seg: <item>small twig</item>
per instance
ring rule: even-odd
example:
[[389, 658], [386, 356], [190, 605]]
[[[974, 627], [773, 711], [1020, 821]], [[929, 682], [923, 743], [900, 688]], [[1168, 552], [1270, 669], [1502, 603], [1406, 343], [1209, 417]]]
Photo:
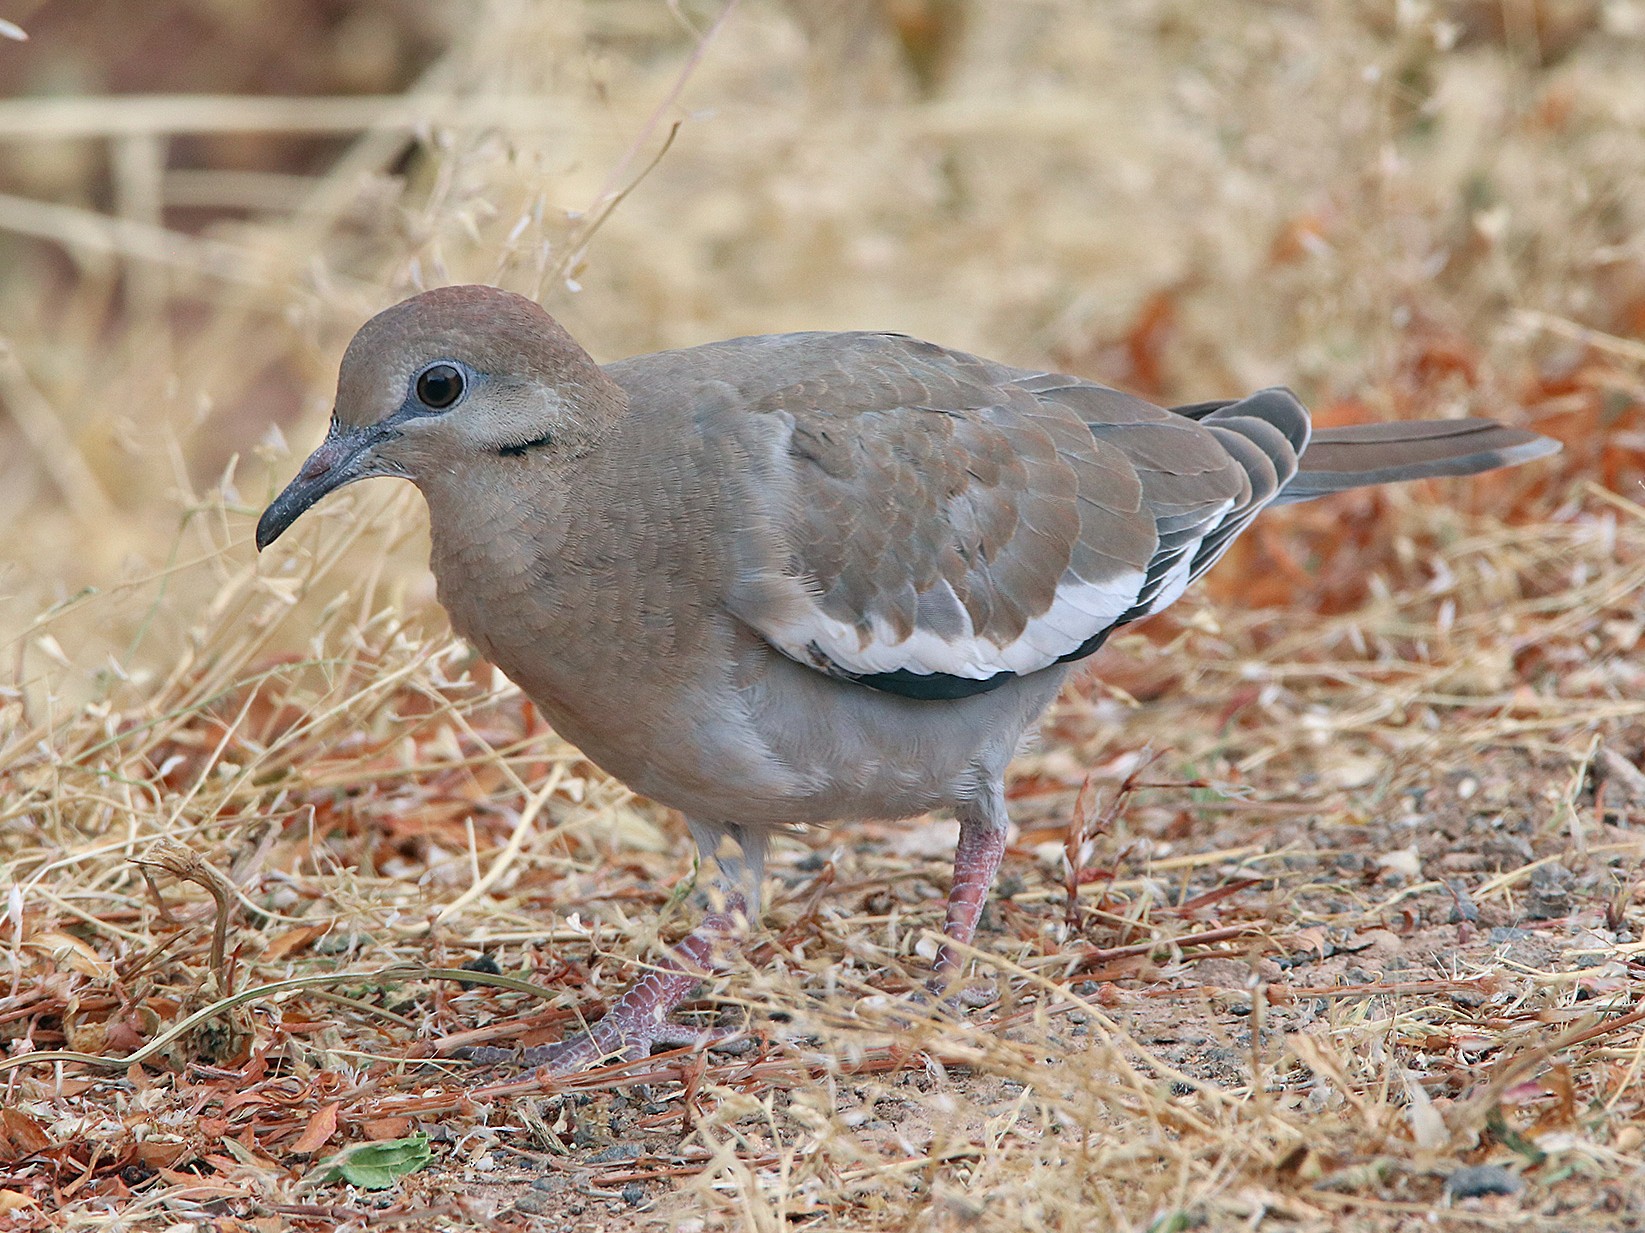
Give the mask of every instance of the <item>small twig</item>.
[[[1144, 788], [1196, 786], [1158, 783], [1144, 780], [1140, 777], [1162, 759], [1163, 751], [1145, 751], [1140, 762], [1122, 780], [1107, 805], [1094, 822], [1088, 821], [1088, 797], [1092, 781], [1089, 775], [1085, 778], [1075, 803], [1065, 840], [1066, 880], [1065, 885], [1066, 896], [1065, 917], [1069, 926], [1077, 930], [1083, 927], [1084, 916], [1078, 902], [1083, 871], [1096, 836], [1109, 835], [1131, 795]], [[1100, 912], [1107, 896], [1091, 910]]]
[[1583, 825], [1582, 814], [1577, 802], [1588, 779], [1596, 756], [1601, 747], [1602, 735], [1596, 731], [1592, 736], [1585, 753], [1578, 761], [1562, 803], [1567, 813], [1568, 829], [1575, 854], [1579, 860], [1587, 861], [1588, 855], [1587, 835]]
[[1110, 948], [1089, 948], [1079, 953], [1075, 974], [1087, 968], [1122, 958], [1147, 954], [1163, 949], [1178, 949], [1267, 933], [1270, 926], [1255, 924], [1245, 924], [1218, 928], [1175, 937], [1160, 937], [1142, 942]]

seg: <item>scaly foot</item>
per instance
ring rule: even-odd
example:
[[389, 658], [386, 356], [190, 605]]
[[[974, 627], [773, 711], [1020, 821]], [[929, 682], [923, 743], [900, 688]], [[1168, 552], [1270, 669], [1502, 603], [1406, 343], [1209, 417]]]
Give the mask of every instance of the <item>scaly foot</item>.
[[556, 1073], [572, 1073], [613, 1057], [628, 1059], [646, 1056], [658, 1045], [701, 1045], [705, 1048], [738, 1034], [741, 1029], [696, 1029], [673, 1022], [670, 1017], [707, 975], [723, 967], [716, 952], [743, 932], [746, 922], [741, 896], [733, 896], [724, 912], [712, 912], [653, 970], [624, 992], [597, 1023], [554, 1044], [534, 1047], [523, 1051], [484, 1046], [467, 1051], [467, 1059], [482, 1064], [514, 1062], [534, 1067], [546, 1066]]

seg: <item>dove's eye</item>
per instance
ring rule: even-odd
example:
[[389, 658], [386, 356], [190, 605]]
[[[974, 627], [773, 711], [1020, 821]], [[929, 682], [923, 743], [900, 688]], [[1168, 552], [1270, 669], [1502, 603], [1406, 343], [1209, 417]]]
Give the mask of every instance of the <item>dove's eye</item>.
[[424, 406], [434, 410], [443, 410], [452, 406], [462, 397], [465, 386], [463, 375], [459, 369], [448, 363], [438, 363], [429, 367], [417, 377], [415, 385], [416, 396]]

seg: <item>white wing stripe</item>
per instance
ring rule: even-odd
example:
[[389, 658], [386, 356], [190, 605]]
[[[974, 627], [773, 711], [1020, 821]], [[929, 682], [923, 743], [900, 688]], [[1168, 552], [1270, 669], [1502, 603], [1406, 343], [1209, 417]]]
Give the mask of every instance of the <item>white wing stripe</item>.
[[1156, 614], [1177, 601], [1194, 580], [1215, 564], [1237, 536], [1232, 534], [1219, 548], [1211, 560], [1199, 562], [1200, 569], [1194, 570], [1195, 559], [1205, 541], [1213, 536], [1232, 518], [1238, 520], [1241, 531], [1270, 501], [1234, 508], [1234, 503], [1229, 501], [1209, 519], [1198, 537], [1184, 545], [1181, 554], [1163, 579], [1159, 590], [1146, 609], [1146, 615]]
[[1155, 597], [1145, 610], [1148, 615], [1158, 613], [1181, 597], [1193, 579], [1191, 573], [1193, 554], [1198, 548], [1200, 542], [1196, 539], [1178, 559], [1165, 576]]
[[882, 617], [870, 616], [870, 635], [865, 644], [856, 627], [828, 616], [811, 603], [787, 621], [773, 622], [761, 632], [782, 652], [802, 662], [812, 662], [818, 653], [846, 673], [866, 675], [904, 670], [918, 674], [940, 674], [979, 680], [1004, 672], [1026, 673], [1043, 669], [1107, 628], [1135, 603], [1146, 579], [1144, 572], [1132, 570], [1097, 583], [1065, 578], [1048, 611], [1030, 620], [1017, 638], [1003, 646], [976, 634], [968, 612], [961, 607], [964, 629], [958, 636], [946, 638], [921, 628], [900, 641]]

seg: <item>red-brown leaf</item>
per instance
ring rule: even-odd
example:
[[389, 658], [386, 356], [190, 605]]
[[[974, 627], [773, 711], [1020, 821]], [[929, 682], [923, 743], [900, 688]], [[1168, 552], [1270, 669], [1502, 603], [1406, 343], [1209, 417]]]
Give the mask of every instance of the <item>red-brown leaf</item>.
[[291, 1149], [294, 1153], [311, 1154], [319, 1150], [336, 1133], [340, 1106], [340, 1102], [331, 1102], [318, 1109], [310, 1118], [302, 1134]]

